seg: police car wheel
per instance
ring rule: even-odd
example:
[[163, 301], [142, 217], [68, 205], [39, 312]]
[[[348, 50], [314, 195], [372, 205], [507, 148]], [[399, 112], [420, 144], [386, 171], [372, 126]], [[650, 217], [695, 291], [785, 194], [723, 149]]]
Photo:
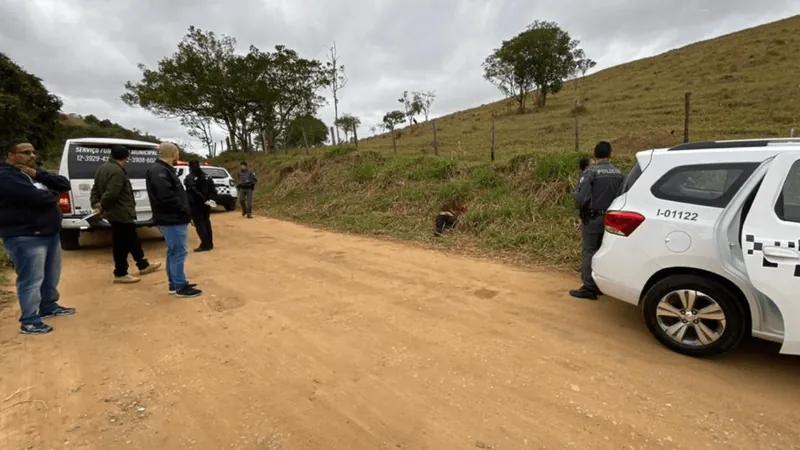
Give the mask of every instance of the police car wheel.
[[62, 229], [60, 233], [60, 241], [62, 250], [68, 251], [73, 250], [77, 250], [80, 246], [79, 240], [80, 238], [80, 231], [78, 230]]
[[658, 282], [646, 293], [642, 303], [643, 316], [648, 329], [658, 341], [668, 348], [680, 354], [697, 357], [704, 357], [721, 355], [735, 349], [748, 334], [747, 316], [735, 293], [726, 286], [711, 278], [688, 274], [670, 276]]
[[229, 211], [234, 211], [236, 208], [236, 203], [234, 202], [230, 202], [232, 203], [229, 203], [224, 206], [226, 211], [231, 212]]

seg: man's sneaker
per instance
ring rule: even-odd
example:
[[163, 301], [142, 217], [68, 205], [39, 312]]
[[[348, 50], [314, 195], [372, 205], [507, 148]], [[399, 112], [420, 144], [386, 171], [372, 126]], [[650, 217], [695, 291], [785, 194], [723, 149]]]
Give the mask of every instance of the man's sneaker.
[[590, 300], [597, 300], [598, 298], [597, 293], [592, 290], [583, 287], [579, 289], [574, 289], [569, 292], [571, 296], [576, 298]]
[[157, 271], [157, 270], [161, 268], [162, 264], [161, 262], [156, 262], [154, 263], [150, 263], [146, 268], [142, 269], [139, 270], [139, 275], [141, 276], [153, 273]]
[[202, 291], [191, 286], [188, 286], [180, 290], [176, 291], [175, 296], [179, 298], [192, 298], [200, 296], [202, 293]]
[[76, 309], [74, 308], [65, 307], [58, 305], [52, 311], [40, 313], [40, 317], [43, 318], [51, 317], [66, 316], [72, 315], [76, 313]]
[[37, 334], [45, 334], [53, 331], [53, 327], [44, 323], [39, 323], [35, 324], [25, 324], [21, 325], [20, 330], [20, 334], [28, 334], [32, 335]]
[[117, 284], [131, 284], [140, 282], [141, 280], [140, 278], [130, 275], [123, 275], [125, 276], [115, 277], [114, 278], [113, 282]]
[[[169, 295], [175, 295], [177, 291], [174, 289], [169, 289]], [[190, 288], [194, 288], [198, 285], [196, 284], [191, 283], [186, 287]]]

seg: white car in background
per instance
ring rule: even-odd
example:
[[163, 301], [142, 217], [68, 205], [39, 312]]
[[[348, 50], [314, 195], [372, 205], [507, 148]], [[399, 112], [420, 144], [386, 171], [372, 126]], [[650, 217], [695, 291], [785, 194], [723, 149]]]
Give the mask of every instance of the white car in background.
[[641, 308], [648, 330], [665, 346], [679, 353], [694, 356], [711, 356], [730, 351], [749, 336], [782, 343], [781, 353], [800, 355], [800, 186], [800, 138], [698, 142], [679, 145], [671, 148], [642, 151], [636, 154], [637, 163], [626, 179], [622, 193], [606, 211], [604, 240], [593, 260], [593, 277], [603, 293]]

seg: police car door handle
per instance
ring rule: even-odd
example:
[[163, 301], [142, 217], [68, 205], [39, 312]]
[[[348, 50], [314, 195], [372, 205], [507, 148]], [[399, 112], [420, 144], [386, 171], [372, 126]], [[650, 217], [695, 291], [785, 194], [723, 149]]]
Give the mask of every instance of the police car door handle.
[[800, 260], [800, 255], [797, 251], [790, 249], [772, 246], [764, 246], [762, 251], [764, 256], [767, 257], [784, 260]]

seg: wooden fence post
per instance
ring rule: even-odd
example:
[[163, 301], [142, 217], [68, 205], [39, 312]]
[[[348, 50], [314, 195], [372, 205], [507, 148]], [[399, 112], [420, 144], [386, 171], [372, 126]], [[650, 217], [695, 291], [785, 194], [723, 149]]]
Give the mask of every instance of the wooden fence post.
[[691, 104], [691, 92], [685, 92], [685, 110], [684, 133], [684, 143], [688, 143], [690, 134], [690, 126]]
[[495, 136], [496, 138], [495, 125], [495, 114], [493, 111], [491, 118], [491, 152], [490, 157], [491, 161], [495, 161], [496, 147], [496, 141]]
[[434, 153], [437, 157], [439, 154], [439, 144], [437, 138], [437, 131], [436, 127], [435, 120], [432, 120], [433, 134], [433, 143]]
[[574, 130], [575, 146], [574, 150], [579, 153], [580, 143], [580, 124], [579, 111], [580, 101], [576, 99], [574, 110]]

